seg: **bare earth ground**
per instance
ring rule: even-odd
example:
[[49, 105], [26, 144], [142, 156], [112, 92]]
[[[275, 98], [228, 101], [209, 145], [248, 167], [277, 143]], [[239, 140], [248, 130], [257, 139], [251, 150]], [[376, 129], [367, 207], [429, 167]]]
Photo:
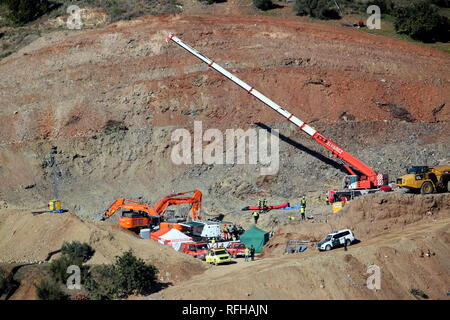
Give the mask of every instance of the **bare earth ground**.
[[[328, 218], [330, 208], [324, 205], [323, 191], [339, 186], [344, 173], [327, 152], [249, 96], [172, 43], [163, 41], [170, 30], [200, 51], [228, 69], [304, 120], [311, 124], [379, 172], [388, 172], [393, 180], [412, 164], [433, 164], [450, 160], [450, 61], [450, 56], [443, 52], [406, 42], [332, 26], [270, 17], [165, 15], [118, 22], [96, 30], [60, 31], [46, 34], [0, 63], [0, 263], [21, 263], [42, 261], [65, 240], [87, 241], [97, 250], [92, 263], [110, 263], [115, 256], [128, 249], [161, 269], [161, 281], [176, 284], [148, 298], [249, 298], [318, 298], [391, 298], [414, 299], [409, 290], [417, 287], [436, 299], [444, 299], [449, 279], [449, 196], [376, 195], [356, 201], [339, 216]], [[206, 213], [226, 213], [225, 219], [241, 223], [246, 228], [251, 225], [250, 215], [239, 210], [265, 196], [271, 204], [288, 201], [297, 205], [300, 195], [308, 196], [308, 214], [316, 214], [325, 220], [287, 225], [286, 212], [275, 211], [261, 217], [259, 226], [276, 231], [261, 260], [215, 268], [118, 229], [113, 221], [101, 224], [90, 220], [94, 213], [102, 211], [117, 197], [124, 197], [152, 204], [166, 194], [195, 189], [203, 190]], [[174, 165], [171, 159], [171, 133], [177, 128], [191, 129], [197, 119], [206, 128], [280, 128], [280, 171], [272, 176], [260, 176], [260, 165]], [[351, 227], [361, 241], [346, 253], [341, 250], [320, 254], [312, 250], [294, 256], [282, 256], [287, 239], [319, 240], [331, 229]], [[70, 214], [32, 216], [30, 211], [44, 207], [53, 196], [51, 173], [48, 156], [52, 146], [58, 146], [58, 196]], [[367, 266], [373, 263], [383, 268], [382, 290], [373, 293], [364, 286]], [[16, 297], [29, 297], [31, 287], [21, 286]]]
[[[115, 256], [129, 249], [149, 263], [155, 264], [161, 270], [160, 282], [170, 284], [168, 288], [146, 297], [130, 297], [134, 299], [365, 299], [415, 299], [408, 291], [414, 288], [422, 290], [432, 299], [445, 299], [450, 277], [450, 257], [449, 253], [450, 235], [450, 195], [421, 196], [398, 194], [377, 194], [355, 200], [338, 215], [332, 217], [325, 223], [300, 223], [279, 227], [261, 255], [254, 262], [245, 262], [239, 257], [236, 263], [214, 267], [152, 241], [140, 239], [131, 233], [120, 229], [112, 223], [104, 222], [83, 221], [72, 214], [46, 214], [35, 216], [25, 211], [2, 210], [0, 214], [0, 263], [44, 261], [50, 251], [59, 249], [63, 241], [79, 240], [91, 244], [96, 251], [89, 264], [111, 263]], [[303, 253], [284, 255], [284, 250], [287, 240], [293, 239], [318, 241], [334, 228], [351, 228], [360, 242], [351, 246], [347, 252], [342, 249], [321, 253], [311, 247]], [[25, 275], [21, 275], [21, 285], [11, 299], [34, 299], [32, 284], [43, 276], [32, 269]], [[374, 264], [381, 268], [381, 290], [374, 291], [367, 288], [367, 268]]]

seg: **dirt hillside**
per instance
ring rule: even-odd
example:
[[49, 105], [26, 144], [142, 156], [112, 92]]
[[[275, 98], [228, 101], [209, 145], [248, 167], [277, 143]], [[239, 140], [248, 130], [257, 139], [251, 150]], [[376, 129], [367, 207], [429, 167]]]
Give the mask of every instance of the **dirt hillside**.
[[[172, 43], [163, 41], [170, 30], [203, 53], [212, 58], [318, 129], [377, 170], [389, 173], [393, 181], [409, 165], [426, 163], [431, 165], [449, 156], [450, 118], [449, 68], [450, 57], [445, 53], [422, 46], [347, 29], [287, 19], [256, 17], [166, 15], [146, 17], [114, 23], [103, 28], [91, 30], [51, 32], [0, 62], [0, 122], [0, 169], [2, 206], [10, 208], [34, 208], [45, 205], [52, 196], [51, 168], [47, 157], [53, 145], [59, 147], [56, 159], [60, 172], [58, 178], [59, 197], [67, 209], [82, 216], [89, 216], [102, 210], [118, 196], [153, 203], [168, 193], [199, 188], [205, 193], [205, 206], [213, 214], [229, 212], [254, 203], [260, 197], [267, 197], [272, 204], [281, 201], [296, 202], [302, 193], [314, 196], [331, 187], [339, 187], [343, 174], [342, 167], [321, 147], [241, 90]], [[280, 169], [277, 175], [264, 177], [259, 174], [260, 165], [174, 165], [170, 157], [172, 148], [171, 134], [176, 127], [191, 130], [195, 120], [202, 121], [203, 128], [280, 129]]]
[[[358, 200], [344, 212], [342, 216], [331, 219], [334, 223], [320, 225], [307, 223], [280, 228], [267, 246], [262, 257], [253, 262], [239, 262], [228, 267], [222, 266], [210, 269], [200, 276], [195, 277], [179, 286], [168, 288], [150, 298], [157, 299], [346, 299], [416, 299], [409, 290], [420, 289], [432, 299], [447, 299], [450, 258], [448, 250], [450, 242], [450, 196], [446, 195], [422, 199], [405, 195], [394, 195], [386, 198], [378, 195]], [[346, 227], [354, 230], [356, 237], [362, 242], [350, 246], [347, 252], [340, 248], [327, 252], [321, 252], [311, 247], [302, 253], [283, 255], [280, 247], [284, 250], [287, 239], [322, 239], [328, 232], [331, 224], [335, 227]], [[367, 289], [368, 269], [370, 265], [377, 265], [381, 271], [381, 290]]]
[[[193, 275], [201, 273], [206, 269], [206, 265], [183, 254], [177, 253], [170, 247], [161, 245], [153, 241], [141, 239], [132, 233], [121, 229], [115, 224], [104, 222], [84, 221], [72, 213], [56, 214], [46, 213], [34, 216], [29, 211], [13, 210], [1, 210], [0, 215], [0, 263], [31, 263], [45, 261], [50, 252], [60, 249], [64, 241], [79, 241], [89, 243], [96, 251], [89, 264], [96, 264], [113, 263], [116, 257], [128, 250], [132, 250], [133, 254], [156, 266], [160, 269], [160, 280], [165, 283], [176, 283], [188, 279]], [[55, 254], [52, 258], [59, 256]]]
[[282, 225], [274, 230], [275, 235], [267, 245], [264, 251], [264, 257], [283, 255], [288, 240], [305, 240], [317, 243], [323, 239], [325, 235], [335, 230], [350, 228], [354, 233], [356, 238], [361, 241], [365, 241], [373, 237], [400, 231], [412, 224], [425, 223], [438, 220], [450, 216], [450, 195], [446, 194], [424, 196], [411, 194], [391, 193], [378, 193], [358, 198], [346, 206], [338, 213], [334, 215], [330, 214], [320, 221], [314, 220], [305, 222], [297, 221]]

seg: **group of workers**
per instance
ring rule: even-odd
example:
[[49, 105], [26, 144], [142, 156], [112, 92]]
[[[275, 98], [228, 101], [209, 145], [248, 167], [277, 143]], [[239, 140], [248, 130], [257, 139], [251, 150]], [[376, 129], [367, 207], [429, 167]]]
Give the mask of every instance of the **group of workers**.
[[[267, 199], [261, 200], [261, 198], [258, 202], [259, 211], [253, 211], [252, 215], [254, 219], [255, 224], [257, 224], [258, 218], [259, 220], [260, 213], [267, 211]], [[299, 211], [301, 216], [301, 220], [306, 220], [305, 214], [306, 210], [306, 200], [305, 196], [303, 196], [300, 201], [300, 206]], [[289, 221], [290, 220], [295, 220], [295, 216], [288, 216]]]

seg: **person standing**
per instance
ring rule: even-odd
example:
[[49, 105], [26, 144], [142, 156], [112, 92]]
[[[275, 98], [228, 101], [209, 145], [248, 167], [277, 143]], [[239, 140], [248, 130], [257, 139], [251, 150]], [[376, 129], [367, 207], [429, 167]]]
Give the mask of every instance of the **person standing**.
[[255, 249], [253, 246], [254, 245], [251, 245], [250, 252], [251, 261], [254, 261]]
[[300, 207], [301, 219], [304, 220], [305, 220], [305, 207], [303, 206]]
[[259, 213], [256, 211], [254, 211], [253, 214], [252, 214], [255, 222], [255, 226], [256, 225], [259, 218]]
[[250, 249], [247, 247], [246, 246], [244, 253], [245, 261], [249, 261], [248, 260], [250, 253]]
[[267, 199], [264, 199], [263, 202], [263, 210], [266, 211], [267, 211], [268, 205]]
[[300, 203], [302, 206], [303, 207], [306, 209], [306, 200], [305, 196], [303, 196], [300, 202]]

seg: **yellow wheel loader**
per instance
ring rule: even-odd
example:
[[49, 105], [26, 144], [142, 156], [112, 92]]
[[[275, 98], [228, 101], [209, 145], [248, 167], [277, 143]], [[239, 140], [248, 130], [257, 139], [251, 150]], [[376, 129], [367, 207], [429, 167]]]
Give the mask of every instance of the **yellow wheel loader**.
[[422, 166], [414, 166], [408, 169], [406, 174], [397, 179], [396, 185], [402, 188], [405, 188], [413, 192], [419, 192], [422, 194], [429, 194], [437, 192], [450, 192], [450, 165], [443, 165], [434, 167]]

